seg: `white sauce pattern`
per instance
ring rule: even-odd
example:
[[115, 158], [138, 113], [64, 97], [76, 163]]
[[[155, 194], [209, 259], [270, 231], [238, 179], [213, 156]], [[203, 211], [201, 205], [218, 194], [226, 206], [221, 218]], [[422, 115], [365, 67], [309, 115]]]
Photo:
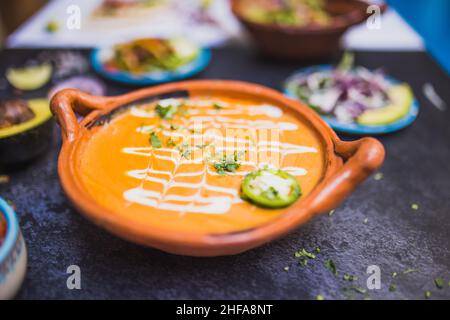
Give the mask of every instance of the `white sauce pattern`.
[[[122, 153], [149, 158], [148, 168], [126, 171], [127, 175], [141, 182], [139, 186], [125, 191], [123, 195], [127, 201], [164, 210], [186, 213], [211, 214], [224, 214], [229, 211], [233, 204], [242, 202], [239, 196], [239, 190], [208, 184], [208, 178], [219, 175], [203, 156], [187, 159], [180, 156], [179, 150], [171, 148], [160, 148], [154, 149], [150, 147], [128, 147], [122, 149]], [[231, 106], [227, 103], [220, 101], [221, 111], [208, 109], [204, 110], [197, 110], [210, 106], [218, 101], [207, 101], [187, 101], [188, 106], [195, 107], [189, 109], [189, 114], [184, 122], [184, 128], [192, 131], [196, 129], [193, 123], [202, 123], [201, 130], [226, 128], [241, 129], [275, 129], [281, 131], [297, 130], [298, 126], [294, 123], [269, 120], [244, 120], [226, 116], [251, 115], [263, 115], [273, 118], [280, 118], [284, 112], [278, 107], [268, 105], [243, 106], [237, 105], [227, 110]], [[163, 136], [174, 138], [184, 138], [190, 141], [207, 140], [224, 146], [215, 148], [215, 152], [224, 152], [245, 151], [258, 153], [265, 151], [279, 153], [282, 163], [287, 154], [317, 153], [317, 148], [275, 141], [263, 140], [251, 145], [248, 139], [242, 139], [234, 137], [224, 137], [208, 131], [204, 134], [194, 133], [187, 135], [178, 132], [160, 128], [152, 125], [137, 127], [136, 132], [147, 134], [158, 129]], [[240, 170], [230, 174], [244, 176], [252, 171], [270, 164], [251, 161], [240, 161], [242, 167], [249, 166], [252, 170]], [[148, 111], [138, 107], [132, 107], [130, 114], [136, 117], [153, 118], [157, 115], [152, 111]], [[169, 171], [158, 170], [154, 168], [152, 159], [171, 162], [174, 168]], [[300, 167], [287, 166], [281, 168], [295, 176], [307, 175], [307, 170]], [[180, 167], [186, 164], [205, 164], [200, 171], [178, 172]], [[168, 192], [173, 188], [184, 188], [198, 191], [191, 195], [181, 195]], [[144, 188], [145, 180], [162, 186], [162, 191], [151, 190]], [[200, 177], [199, 181], [195, 183], [175, 180], [181, 177]], [[204, 190], [212, 191], [220, 195], [206, 196], [202, 194]], [[172, 99], [160, 103], [174, 103]], [[233, 146], [228, 146], [226, 142], [233, 142]], [[234, 147], [235, 143], [244, 145]]]

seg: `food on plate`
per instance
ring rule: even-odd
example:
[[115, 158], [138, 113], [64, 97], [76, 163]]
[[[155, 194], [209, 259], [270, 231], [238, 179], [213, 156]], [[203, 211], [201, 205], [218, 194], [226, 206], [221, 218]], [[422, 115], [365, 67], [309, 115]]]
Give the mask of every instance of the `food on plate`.
[[213, 96], [175, 97], [133, 103], [127, 107], [89, 123], [83, 130], [84, 140], [78, 144], [74, 160], [77, 164], [75, 174], [84, 189], [95, 202], [108, 210], [115, 219], [131, 220], [150, 228], [163, 228], [171, 232], [185, 231], [203, 233], [228, 232], [249, 229], [271, 221], [282, 214], [285, 207], [293, 204], [300, 196], [300, 185], [303, 196], [307, 196], [323, 177], [326, 162], [321, 137], [302, 117], [297, 116], [293, 111], [252, 98], [221, 94]]
[[325, 9], [325, 1], [321, 0], [286, 0], [282, 1], [276, 0], [243, 0], [241, 6], [241, 14], [250, 21], [263, 24], [271, 24], [294, 27], [317, 26], [326, 26], [330, 25], [332, 21], [332, 17]]
[[248, 199], [254, 203], [261, 206], [271, 208], [276, 208], [289, 206], [299, 198], [301, 194], [301, 190], [296, 178], [284, 170], [276, 169], [271, 169], [266, 167], [246, 175], [242, 183], [242, 191], [244, 199]]
[[52, 20], [46, 23], [45, 30], [49, 33], [56, 33], [60, 28], [59, 22]]
[[162, 70], [167, 71], [172, 71], [194, 60], [198, 55], [200, 51], [199, 47], [188, 40], [178, 38], [174, 39], [148, 38], [142, 38], [125, 43], [119, 44], [114, 47], [114, 52], [112, 58], [105, 62], [105, 69], [129, 72], [135, 74], [139, 74]]
[[357, 118], [357, 122], [364, 125], [381, 125], [391, 123], [396, 121], [404, 117], [408, 113], [414, 98], [411, 88], [406, 84], [400, 84], [388, 88], [387, 93], [390, 102], [385, 106], [381, 108], [369, 109], [363, 113]]
[[6, 222], [3, 216], [0, 211], [0, 248], [2, 245], [6, 235], [7, 227]]
[[125, 14], [130, 14], [138, 12], [138, 10], [149, 9], [164, 3], [169, 0], [103, 0], [101, 4], [94, 10], [94, 15], [99, 16], [119, 16]]
[[319, 67], [310, 69], [295, 75], [288, 80], [286, 86], [289, 93], [302, 101], [321, 114], [332, 117], [343, 123], [357, 123], [363, 125], [382, 125], [392, 123], [407, 115], [413, 102], [413, 92], [407, 83], [396, 84], [380, 70], [371, 71], [363, 67], [353, 67], [353, 55], [345, 54], [339, 66], [327, 68]]
[[29, 160], [42, 153], [49, 145], [52, 137], [53, 121], [49, 106], [49, 102], [45, 99], [40, 99], [22, 100], [17, 99], [11, 100], [0, 101], [0, 152], [2, 156], [0, 158], [0, 166], [6, 166], [20, 164]]
[[51, 79], [52, 73], [52, 64], [46, 62], [39, 65], [23, 67], [24, 68], [9, 68], [6, 72], [6, 77], [8, 81], [11, 85], [17, 89], [26, 91], [29, 90], [35, 90], [40, 88], [44, 86]]
[[106, 92], [106, 88], [104, 84], [100, 81], [95, 78], [87, 76], [74, 76], [60, 82], [51, 89], [48, 94], [49, 100], [55, 94], [59, 91], [67, 88], [78, 89], [84, 92], [88, 93], [92, 95], [103, 96]]

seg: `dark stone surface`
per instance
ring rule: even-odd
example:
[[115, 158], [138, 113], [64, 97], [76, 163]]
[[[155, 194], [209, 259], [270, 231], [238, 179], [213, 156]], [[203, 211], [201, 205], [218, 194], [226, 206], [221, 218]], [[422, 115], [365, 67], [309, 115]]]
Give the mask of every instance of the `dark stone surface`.
[[[56, 170], [57, 156], [60, 145], [59, 132], [55, 132], [55, 140], [50, 151], [31, 165], [11, 174], [11, 183], [0, 186], [0, 196], [14, 201], [29, 251], [28, 273], [18, 299], [72, 298], [77, 299], [142, 298], [161, 299], [214, 299], [225, 298], [312, 299], [319, 294], [331, 299], [348, 299], [342, 288], [352, 284], [341, 279], [344, 273], [359, 276], [356, 285], [365, 287], [367, 266], [376, 264], [381, 268], [382, 289], [369, 291], [367, 295], [355, 293], [355, 298], [388, 299], [423, 299], [425, 290], [430, 290], [433, 298], [450, 298], [450, 132], [450, 110], [443, 112], [436, 109], [423, 96], [422, 87], [425, 82], [430, 81], [445, 101], [450, 102], [450, 80], [429, 57], [422, 53], [357, 53], [357, 62], [371, 68], [385, 66], [392, 75], [411, 84], [421, 105], [420, 115], [412, 126], [400, 132], [380, 137], [386, 148], [387, 157], [383, 168], [384, 178], [376, 182], [372, 177], [353, 193], [335, 212], [333, 216], [324, 215], [313, 219], [293, 233], [277, 241], [240, 255], [214, 258], [196, 258], [177, 256], [125, 242], [96, 227], [79, 215], [68, 202], [59, 184]], [[267, 61], [249, 51], [231, 48], [214, 51], [212, 64], [198, 78], [238, 79], [260, 83], [279, 89], [283, 80], [300, 65]], [[1, 75], [9, 63], [23, 63], [25, 58], [37, 55], [37, 51], [3, 51], [0, 55]], [[82, 290], [68, 290], [66, 286], [66, 268], [73, 264], [80, 265], [82, 276]], [[313, 250], [318, 245], [322, 252], [304, 268], [293, 256], [294, 251], [303, 248]], [[326, 259], [332, 259], [337, 267], [338, 278], [322, 265]], [[108, 82], [108, 94], [115, 94], [131, 90]], [[5, 98], [16, 94], [3, 83], [0, 97]], [[437, 289], [434, 283], [435, 277], [442, 277], [445, 281], [444, 289]], [[47, 88], [38, 92], [26, 94], [27, 97], [44, 95]], [[387, 290], [392, 282], [398, 286], [394, 293]], [[408, 268], [415, 268], [417, 272], [406, 274], [401, 273]], [[419, 211], [411, 210], [411, 203], [419, 204]], [[392, 278], [391, 272], [398, 272], [397, 278]], [[286, 265], [290, 267], [288, 272], [283, 270]]]

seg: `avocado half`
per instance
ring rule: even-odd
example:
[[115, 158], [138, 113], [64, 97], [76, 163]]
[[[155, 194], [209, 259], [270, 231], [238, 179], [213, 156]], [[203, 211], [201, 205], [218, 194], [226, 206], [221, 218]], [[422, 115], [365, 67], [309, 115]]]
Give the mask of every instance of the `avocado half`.
[[390, 104], [384, 107], [376, 109], [366, 110], [362, 115], [357, 118], [357, 123], [364, 125], [384, 125], [392, 123], [404, 117], [409, 112], [414, 98], [413, 93], [409, 85], [405, 84], [400, 84], [391, 87], [388, 91], [388, 95], [391, 102]]
[[31, 99], [27, 101], [29, 108], [34, 112], [34, 117], [26, 121], [0, 129], [0, 166], [2, 169], [7, 168], [12, 168], [28, 162], [44, 152], [50, 145], [52, 140], [54, 123], [47, 99]]

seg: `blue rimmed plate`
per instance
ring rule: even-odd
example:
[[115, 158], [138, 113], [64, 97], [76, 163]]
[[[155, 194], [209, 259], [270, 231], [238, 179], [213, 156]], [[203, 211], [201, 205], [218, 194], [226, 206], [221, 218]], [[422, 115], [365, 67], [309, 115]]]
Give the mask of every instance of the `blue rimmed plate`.
[[[320, 115], [332, 128], [339, 132], [352, 134], [363, 135], [372, 134], [370, 135], [391, 133], [402, 129], [411, 124], [417, 117], [419, 110], [419, 105], [417, 100], [415, 97], [412, 102], [408, 113], [402, 118], [394, 122], [384, 125], [363, 125], [356, 123], [347, 123], [339, 121], [336, 118], [324, 115]], [[328, 65], [316, 65], [318, 66], [307, 67], [298, 70], [288, 77], [284, 84], [284, 94], [293, 99], [300, 100], [289, 85], [296, 78], [305, 76], [313, 72], [330, 70], [335, 67]], [[394, 85], [401, 82], [389, 76], [385, 76], [387, 80]]]
[[104, 63], [112, 54], [112, 47], [105, 47], [92, 50], [90, 57], [90, 62], [94, 70], [99, 74], [108, 79], [118, 82], [133, 85], [143, 86], [156, 84], [185, 79], [196, 75], [207, 67], [211, 59], [211, 51], [205, 48], [201, 48], [197, 57], [192, 61], [172, 71], [156, 71], [140, 74], [134, 74], [123, 71], [112, 71], [105, 68]]

